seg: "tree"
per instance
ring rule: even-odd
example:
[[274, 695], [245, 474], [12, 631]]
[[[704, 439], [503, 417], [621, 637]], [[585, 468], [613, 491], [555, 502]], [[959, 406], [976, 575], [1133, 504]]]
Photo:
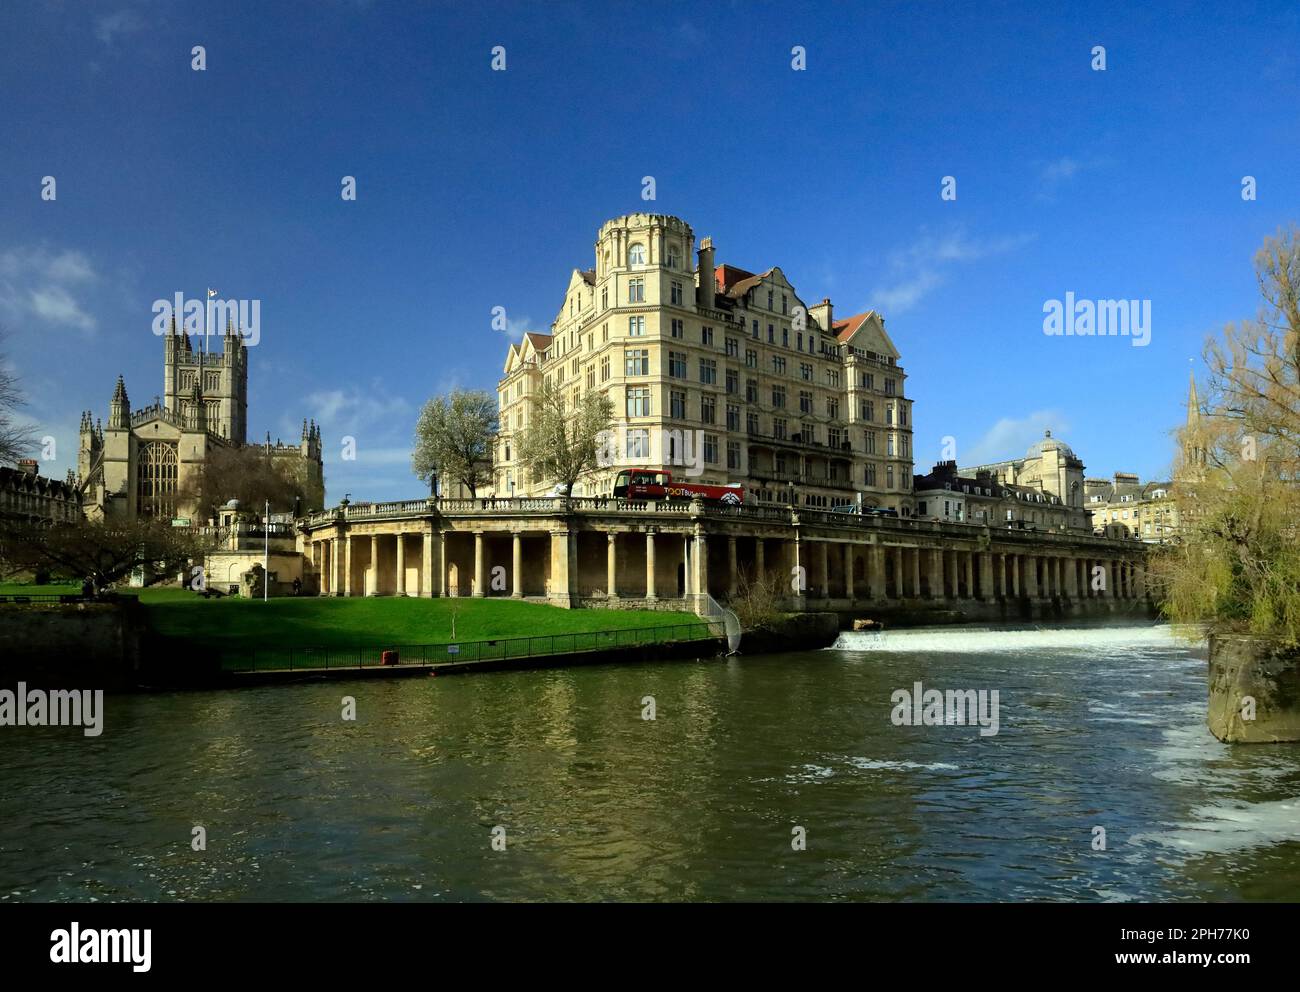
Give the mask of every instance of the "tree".
[[535, 478], [553, 479], [563, 488], [566, 501], [571, 499], [573, 487], [578, 481], [598, 468], [601, 435], [610, 428], [614, 407], [607, 395], [593, 390], [584, 391], [571, 408], [560, 388], [548, 382], [533, 402], [528, 424], [517, 439], [518, 455], [521, 467]]
[[170, 575], [191, 561], [200, 560], [210, 548], [209, 541], [190, 528], [178, 528], [159, 521], [123, 520], [85, 521], [52, 525], [13, 518], [2, 518], [0, 522], [0, 570], [9, 575], [27, 572], [48, 574], [53, 577], [75, 581], [89, 579], [97, 595], [141, 566], [152, 567], [157, 574]]
[[475, 497], [479, 487], [487, 485], [492, 481], [491, 462], [492, 448], [498, 428], [497, 400], [488, 392], [476, 390], [456, 390], [445, 396], [433, 397], [423, 407], [416, 426], [412, 466], [416, 476], [427, 483], [435, 473], [443, 480], [463, 484]]
[[295, 509], [295, 499], [306, 496], [300, 481], [289, 478], [281, 471], [265, 448], [256, 446], [213, 445], [209, 446], [207, 456], [181, 500], [195, 500], [195, 517], [201, 520], [215, 517], [218, 509], [231, 499], [238, 499], [243, 508], [256, 511], [269, 501], [272, 508], [287, 511]]
[[1162, 585], [1163, 612], [1176, 622], [1208, 623], [1212, 632], [1241, 631], [1274, 637], [1288, 645], [1300, 643], [1300, 332], [1300, 232], [1294, 227], [1267, 240], [1254, 259], [1263, 302], [1256, 319], [1226, 326], [1221, 339], [1209, 337], [1203, 353], [1208, 372], [1204, 410], [1191, 410], [1180, 440], [1184, 454], [1177, 473], [1180, 483], [1175, 489], [1181, 523], [1179, 540], [1155, 559], [1152, 570]]
[[[0, 464], [13, 463], [26, 455], [34, 442], [34, 436], [30, 427], [18, 423], [15, 418], [17, 410], [23, 403], [17, 374], [10, 369], [6, 354], [0, 353]], [[4, 334], [0, 334], [1, 342]]]

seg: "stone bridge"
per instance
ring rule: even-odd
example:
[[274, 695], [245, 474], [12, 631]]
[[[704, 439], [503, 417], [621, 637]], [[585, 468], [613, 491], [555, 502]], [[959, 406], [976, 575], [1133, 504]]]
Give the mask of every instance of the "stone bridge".
[[1082, 534], [1001, 529], [978, 525], [820, 511], [768, 504], [726, 507], [695, 502], [640, 502], [603, 498], [479, 498], [345, 505], [300, 519], [298, 542], [322, 596], [454, 596], [523, 598], [565, 607], [649, 608], [705, 611], [706, 593], [723, 602], [736, 596], [741, 583], [760, 579], [778, 583], [790, 609], [884, 613], [947, 610], [986, 619], [1106, 612], [1146, 607], [1145, 544]]

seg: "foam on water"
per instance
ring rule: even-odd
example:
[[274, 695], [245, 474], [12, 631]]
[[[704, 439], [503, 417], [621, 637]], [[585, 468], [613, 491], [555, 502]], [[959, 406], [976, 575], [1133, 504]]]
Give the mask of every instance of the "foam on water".
[[1115, 627], [999, 630], [987, 628], [926, 628], [879, 632], [841, 632], [831, 650], [858, 652], [908, 652], [985, 653], [1050, 650], [1108, 650], [1145, 647], [1172, 648], [1179, 646], [1170, 626], [1163, 624]]

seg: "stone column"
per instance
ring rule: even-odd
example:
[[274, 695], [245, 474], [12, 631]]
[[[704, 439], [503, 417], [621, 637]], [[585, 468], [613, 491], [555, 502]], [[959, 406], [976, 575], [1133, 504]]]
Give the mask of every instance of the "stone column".
[[755, 540], [755, 559], [756, 577], [759, 582], [765, 580], [765, 539], [758, 536]]
[[854, 600], [854, 579], [853, 570], [854, 566], [853, 553], [854, 546], [850, 543], [842, 544], [844, 576], [844, 594], [846, 599], [850, 601]]
[[1022, 592], [1022, 578], [1024, 567], [1023, 556], [1016, 554], [1010, 555], [1012, 584], [1012, 592], [1013, 598], [1017, 599], [1021, 598]]
[[945, 577], [945, 553], [940, 549], [933, 549], [930, 553], [930, 599], [945, 599], [946, 588]]
[[1078, 560], [1072, 557], [1065, 560], [1065, 577], [1066, 581], [1065, 594], [1072, 599], [1077, 599], [1079, 595], [1078, 584]]
[[911, 558], [911, 563], [912, 567], [911, 572], [912, 591], [915, 598], [920, 598], [921, 594], [920, 573], [920, 567], [921, 549], [918, 547], [912, 549]]
[[703, 531], [698, 531], [695, 536], [693, 552], [694, 561], [693, 568], [695, 579], [693, 590], [696, 596], [697, 612], [704, 612], [706, 608], [706, 601], [709, 594], [707, 540]]
[[867, 578], [869, 586], [869, 594], [874, 601], [882, 603], [886, 598], [885, 559], [885, 548], [879, 544], [873, 544], [868, 547], [867, 554]]
[[448, 589], [447, 547], [450, 535], [450, 531], [441, 531], [439, 545], [439, 560], [440, 570], [438, 583], [439, 595], [444, 596], [459, 595], [459, 589], [453, 590]]
[[405, 552], [405, 536], [403, 532], [399, 531], [396, 536], [396, 578], [395, 595], [403, 597], [406, 595]]
[[349, 532], [344, 539], [344, 576], [343, 593], [346, 598], [352, 596], [352, 536]]
[[1145, 599], [1147, 595], [1146, 588], [1146, 579], [1144, 566], [1139, 565], [1135, 565], [1134, 578], [1134, 586], [1135, 598], [1141, 599]]
[[379, 591], [378, 546], [378, 534], [371, 533], [369, 544], [369, 558], [367, 563], [365, 583], [367, 587], [364, 595], [377, 595]]
[[1109, 562], [1110, 580], [1110, 586], [1112, 598], [1118, 599], [1120, 596], [1120, 584], [1119, 577], [1120, 573], [1119, 562], [1113, 559]]
[[991, 601], [996, 598], [994, 583], [994, 569], [993, 554], [989, 552], [981, 552], [979, 556], [980, 565], [979, 582], [979, 598], [984, 601]]
[[819, 568], [819, 579], [822, 598], [829, 599], [831, 595], [829, 579], [829, 544], [823, 540], [816, 543]]
[[481, 598], [485, 596], [485, 588], [484, 577], [485, 573], [484, 536], [483, 531], [474, 531], [474, 559], [473, 586], [472, 597]]
[[549, 597], [552, 602], [567, 608], [572, 607], [572, 581], [573, 563], [571, 559], [572, 545], [572, 537], [567, 529], [551, 532], [551, 588]]
[[653, 531], [647, 531], [646, 536], [646, 600], [653, 601], [657, 599], [656, 588], [655, 536]]
[[522, 547], [522, 534], [515, 530], [512, 534], [512, 598], [519, 599], [523, 598]]
[[421, 560], [421, 584], [419, 595], [423, 597], [431, 597], [437, 594], [433, 589], [432, 579], [433, 569], [432, 563], [433, 547], [433, 530], [431, 524], [426, 523], [422, 531]]
[[961, 553], [964, 559], [965, 570], [966, 596], [967, 599], [975, 599], [974, 578], [974, 552], [966, 551]]
[[617, 598], [617, 533], [611, 530], [607, 535], [607, 597], [612, 600]]
[[738, 567], [737, 538], [733, 535], [729, 535], [727, 539], [729, 571], [728, 582], [728, 599], [735, 599], [738, 593]]

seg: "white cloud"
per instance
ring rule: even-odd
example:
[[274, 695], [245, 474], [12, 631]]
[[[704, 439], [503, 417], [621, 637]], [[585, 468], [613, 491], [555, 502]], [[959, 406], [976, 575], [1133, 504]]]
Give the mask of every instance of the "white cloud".
[[77, 298], [101, 280], [89, 259], [82, 253], [72, 250], [53, 252], [43, 247], [21, 247], [0, 251], [0, 318], [19, 325], [39, 321], [58, 326], [70, 326], [88, 332], [96, 328], [96, 319]]
[[1039, 188], [1036, 194], [1036, 198], [1043, 201], [1053, 201], [1060, 189], [1068, 184], [1083, 172], [1105, 167], [1109, 161], [1103, 158], [1091, 158], [1083, 161], [1066, 155], [1056, 159], [1038, 164], [1038, 178]]
[[110, 14], [102, 16], [97, 19], [95, 33], [99, 41], [107, 46], [111, 46], [119, 36], [124, 36], [140, 30], [144, 25], [139, 16], [133, 11], [129, 9], [121, 9]]
[[526, 333], [547, 333], [533, 326], [533, 321], [529, 316], [517, 320], [507, 319], [505, 330], [500, 332], [511, 341], [516, 343], [521, 341]]
[[1070, 429], [1070, 424], [1059, 410], [1048, 409], [1033, 412], [1022, 418], [1003, 418], [997, 421], [981, 438], [968, 448], [963, 449], [958, 436], [958, 460], [961, 467], [1021, 458], [1032, 443], [1043, 439], [1046, 430], [1051, 430], [1056, 438]]
[[876, 287], [871, 294], [871, 305], [888, 315], [902, 312], [913, 307], [930, 292], [945, 282], [949, 271], [954, 265], [971, 262], [1012, 251], [1033, 241], [1034, 235], [1026, 234], [974, 240], [959, 228], [936, 236], [924, 230], [909, 247], [890, 253], [888, 264], [888, 276], [884, 284]]

